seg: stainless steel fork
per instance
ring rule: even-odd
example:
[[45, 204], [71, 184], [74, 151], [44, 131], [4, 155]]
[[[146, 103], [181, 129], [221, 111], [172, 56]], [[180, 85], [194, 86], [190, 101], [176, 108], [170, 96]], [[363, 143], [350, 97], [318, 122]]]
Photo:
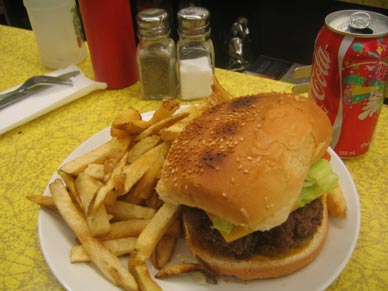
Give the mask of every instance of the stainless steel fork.
[[[69, 79], [79, 74], [79, 71], [73, 71], [66, 73], [59, 76], [53, 76], [41, 75], [32, 77], [28, 79], [20, 86], [14, 90], [0, 95], [0, 109], [1, 109], [22, 99], [30, 95], [35, 92], [35, 93], [44, 88], [48, 87], [52, 85], [63, 85], [70, 86], [74, 83]], [[34, 88], [39, 89], [34, 91]]]
[[3, 94], [0, 94], [0, 100], [1, 100], [7, 96], [8, 96], [15, 93], [21, 93], [25, 91], [38, 85], [49, 85], [56, 84], [67, 85], [71, 85], [72, 81], [68, 79], [64, 79], [57, 77], [48, 76], [42, 75], [38, 75], [40, 76], [34, 76], [28, 79], [20, 86], [14, 90]]

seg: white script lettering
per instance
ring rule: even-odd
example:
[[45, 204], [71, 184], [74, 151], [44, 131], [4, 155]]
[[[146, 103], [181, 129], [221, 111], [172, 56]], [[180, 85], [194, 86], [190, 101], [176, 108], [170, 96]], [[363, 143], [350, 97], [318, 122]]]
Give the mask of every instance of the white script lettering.
[[321, 100], [325, 100], [325, 90], [327, 86], [327, 77], [329, 72], [330, 64], [330, 58], [327, 52], [320, 45], [316, 51], [314, 55], [314, 65], [311, 82], [311, 89], [312, 97]]

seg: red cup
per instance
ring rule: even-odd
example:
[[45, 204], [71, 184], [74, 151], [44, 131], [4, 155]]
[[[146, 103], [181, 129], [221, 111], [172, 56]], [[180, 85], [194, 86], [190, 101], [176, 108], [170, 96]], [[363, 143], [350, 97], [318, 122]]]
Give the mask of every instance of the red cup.
[[134, 83], [138, 80], [138, 73], [136, 61], [136, 45], [130, 3], [128, 0], [116, 0], [112, 1], [100, 0], [79, 0], [80, 10], [87, 41], [96, 81], [106, 82], [109, 89], [117, 89], [126, 87]]

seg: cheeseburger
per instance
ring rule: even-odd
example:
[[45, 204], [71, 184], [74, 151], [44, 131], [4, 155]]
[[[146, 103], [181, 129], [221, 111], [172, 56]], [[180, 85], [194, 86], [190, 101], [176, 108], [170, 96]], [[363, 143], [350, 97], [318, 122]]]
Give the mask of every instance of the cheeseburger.
[[296, 271], [311, 262], [321, 250], [328, 231], [328, 216], [324, 194], [335, 184], [338, 178], [333, 172], [328, 161], [324, 159], [331, 137], [331, 125], [325, 113], [316, 105], [304, 97], [282, 93], [265, 93], [233, 99], [210, 108], [190, 123], [171, 146], [157, 188], [160, 197], [167, 202], [183, 205], [183, 218], [187, 245], [194, 255], [216, 273], [234, 276], [243, 280], [277, 277]]

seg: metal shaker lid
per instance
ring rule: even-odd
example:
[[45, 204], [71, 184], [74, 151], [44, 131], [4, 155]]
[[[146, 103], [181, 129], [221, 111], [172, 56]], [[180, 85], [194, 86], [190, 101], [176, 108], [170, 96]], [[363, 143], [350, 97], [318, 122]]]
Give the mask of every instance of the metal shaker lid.
[[168, 22], [168, 15], [166, 11], [162, 9], [158, 8], [149, 8], [151, 9], [146, 9], [139, 12], [136, 17], [137, 24], [138, 28], [137, 27], [137, 32], [140, 37], [156, 37], [165, 35], [169, 34], [170, 30]]
[[187, 35], [194, 35], [205, 34], [210, 32], [210, 13], [206, 8], [202, 7], [188, 7], [180, 10], [177, 15], [178, 21], [178, 32]]
[[356, 10], [343, 10], [341, 11], [337, 11], [330, 14], [325, 18], [325, 23], [328, 28], [334, 31], [342, 34], [351, 35], [361, 38], [368, 38], [382, 36], [388, 34], [388, 17], [378, 13], [370, 11]]

